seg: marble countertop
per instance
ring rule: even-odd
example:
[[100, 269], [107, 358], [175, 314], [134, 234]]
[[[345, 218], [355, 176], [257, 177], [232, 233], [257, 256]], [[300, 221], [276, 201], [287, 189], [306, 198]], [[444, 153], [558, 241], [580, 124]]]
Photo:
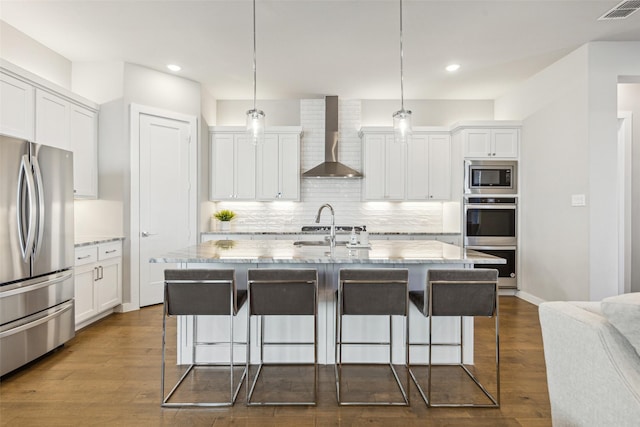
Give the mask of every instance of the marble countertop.
[[[201, 232], [201, 235], [272, 235], [276, 236], [297, 235], [326, 235], [327, 231], [307, 231], [293, 230], [275, 231], [253, 230], [248, 230], [238, 231], [232, 230], [230, 231], [215, 231]], [[426, 232], [404, 231], [382, 231], [378, 232], [369, 232], [369, 236], [459, 236], [462, 234], [458, 232]], [[350, 235], [350, 231], [337, 231], [336, 234]]]
[[505, 264], [506, 260], [486, 254], [437, 241], [425, 240], [408, 240], [372, 241], [370, 249], [351, 249], [344, 246], [337, 246], [332, 250], [327, 246], [296, 246], [293, 240], [221, 240], [210, 241], [164, 254], [150, 259], [151, 263], [278, 263], [345, 264], [352, 263], [375, 264]]
[[117, 237], [93, 236], [83, 236], [79, 237], [76, 237], [75, 242], [75, 247], [89, 246], [103, 243], [107, 243], [115, 241], [123, 241], [125, 237], [121, 237], [115, 236]]

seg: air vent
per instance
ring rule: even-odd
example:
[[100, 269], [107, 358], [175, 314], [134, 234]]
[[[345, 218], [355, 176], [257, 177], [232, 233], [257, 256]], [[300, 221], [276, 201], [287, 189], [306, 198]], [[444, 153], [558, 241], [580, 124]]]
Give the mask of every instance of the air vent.
[[640, 0], [632, 0], [630, 1], [623, 1], [607, 12], [597, 20], [609, 20], [624, 19], [640, 9]]

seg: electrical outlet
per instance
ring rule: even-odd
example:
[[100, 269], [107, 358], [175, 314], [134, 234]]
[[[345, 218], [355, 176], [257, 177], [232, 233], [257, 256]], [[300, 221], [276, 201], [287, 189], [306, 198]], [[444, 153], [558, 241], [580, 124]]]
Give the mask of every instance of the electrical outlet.
[[586, 196], [583, 194], [575, 194], [571, 196], [571, 206], [586, 206]]

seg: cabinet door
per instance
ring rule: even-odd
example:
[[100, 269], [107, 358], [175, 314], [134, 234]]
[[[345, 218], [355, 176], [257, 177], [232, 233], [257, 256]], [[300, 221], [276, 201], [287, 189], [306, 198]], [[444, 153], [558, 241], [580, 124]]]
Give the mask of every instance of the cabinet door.
[[254, 200], [256, 197], [256, 146], [250, 142], [246, 136], [243, 134], [234, 136], [235, 148], [235, 157], [234, 161], [235, 173], [235, 200]]
[[100, 273], [100, 279], [95, 282], [96, 287], [97, 307], [98, 312], [102, 312], [121, 304], [122, 300], [121, 279], [121, 258], [117, 258], [100, 263], [101, 270]]
[[36, 89], [35, 142], [68, 150], [72, 150], [69, 137], [70, 119], [70, 104], [65, 100], [44, 90]]
[[257, 192], [257, 198], [260, 200], [276, 200], [280, 191], [279, 180], [280, 179], [279, 172], [280, 167], [279, 154], [279, 140], [278, 135], [272, 134], [270, 135], [265, 135], [264, 143], [258, 147], [257, 178], [256, 182]]
[[0, 134], [33, 141], [34, 139], [34, 119], [35, 115], [34, 102], [34, 88], [27, 83], [2, 73], [0, 73]]
[[228, 200], [233, 199], [234, 195], [234, 136], [229, 133], [224, 135], [212, 135], [210, 151], [211, 159], [210, 165], [211, 171], [211, 200]]
[[407, 148], [407, 200], [425, 200], [429, 198], [429, 176], [430, 174], [428, 165], [429, 163], [429, 139], [428, 135], [416, 135], [414, 134]]
[[393, 135], [386, 135], [386, 176], [385, 185], [386, 183], [385, 200], [405, 200], [406, 160], [406, 150], [407, 144], [395, 143]]
[[428, 147], [428, 161], [427, 165], [429, 188], [429, 200], [448, 200], [451, 196], [451, 147], [449, 135], [430, 135]]
[[96, 275], [95, 264], [87, 264], [79, 267], [75, 267], [74, 277], [75, 297], [75, 323], [77, 325], [84, 321], [89, 319], [97, 314], [96, 299], [94, 283], [97, 277]]
[[385, 176], [386, 162], [385, 158], [386, 154], [386, 140], [385, 135], [367, 135], [363, 140], [363, 167], [364, 171], [363, 200], [385, 200]]
[[70, 138], [71, 148], [74, 154], [74, 196], [78, 198], [97, 198], [98, 194], [98, 174], [97, 141], [98, 130], [97, 125], [97, 113], [93, 111], [83, 107], [71, 103], [70, 110]]
[[494, 129], [492, 132], [493, 156], [504, 158], [515, 158], [518, 156], [519, 136], [519, 129]]
[[463, 131], [464, 155], [466, 157], [476, 157], [483, 158], [492, 156], [491, 134], [491, 130], [487, 129], [468, 129]]
[[298, 135], [280, 135], [279, 140], [279, 200], [299, 200], [300, 196], [300, 147]]

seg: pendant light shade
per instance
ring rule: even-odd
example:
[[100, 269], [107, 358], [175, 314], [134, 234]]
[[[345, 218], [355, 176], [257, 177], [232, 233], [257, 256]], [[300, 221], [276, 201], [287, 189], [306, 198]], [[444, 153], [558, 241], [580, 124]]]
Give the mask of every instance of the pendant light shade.
[[248, 139], [255, 145], [261, 144], [264, 140], [265, 124], [265, 114], [262, 110], [258, 110], [256, 106], [256, 45], [256, 25], [255, 4], [255, 0], [253, 0], [253, 109], [247, 111], [246, 125], [247, 124], [246, 130]]
[[255, 145], [259, 144], [264, 142], [265, 122], [265, 115], [262, 110], [258, 110], [254, 108], [254, 109], [247, 111], [247, 136], [251, 142]]
[[400, 10], [400, 71], [401, 77], [400, 81], [401, 85], [401, 109], [393, 114], [394, 140], [398, 143], [406, 143], [410, 142], [412, 132], [411, 121], [411, 111], [404, 108], [403, 79], [403, 23], [402, 0], [399, 0]]

